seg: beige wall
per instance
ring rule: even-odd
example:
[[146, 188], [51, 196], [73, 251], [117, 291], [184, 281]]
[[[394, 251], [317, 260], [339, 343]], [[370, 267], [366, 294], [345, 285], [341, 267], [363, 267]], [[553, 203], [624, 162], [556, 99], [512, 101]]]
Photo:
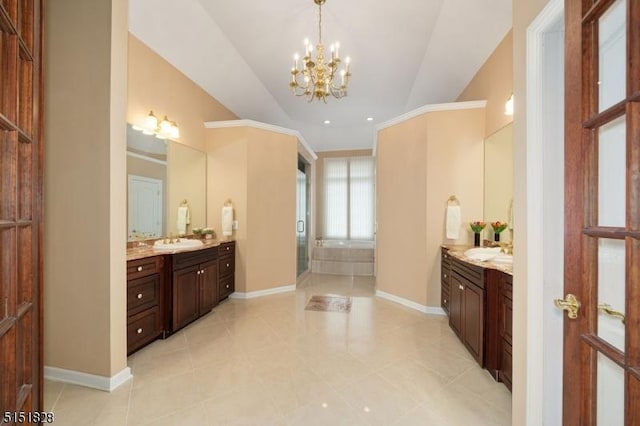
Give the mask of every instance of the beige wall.
[[123, 0], [97, 0], [90, 3], [67, 0], [59, 0], [48, 4], [45, 29], [45, 171], [44, 302], [45, 322], [44, 339], [45, 365], [109, 377], [126, 368], [126, 261], [124, 248], [126, 244], [126, 156], [126, 80], [127, 2]]
[[367, 156], [372, 156], [372, 149], [364, 149], [362, 150], [325, 151], [317, 153], [318, 158], [316, 164], [315, 173], [312, 175], [316, 183], [315, 188], [315, 228], [315, 235], [319, 238], [323, 235], [324, 219], [324, 196], [323, 175], [324, 171], [323, 164], [323, 160], [326, 158], [362, 157]]
[[220, 235], [221, 209], [226, 199], [232, 199], [234, 207], [234, 217], [238, 222], [238, 229], [233, 236], [237, 242], [236, 265], [236, 291], [246, 293], [294, 284], [296, 280], [296, 235], [295, 231], [296, 193], [296, 176], [298, 148], [297, 137], [248, 127], [208, 129], [208, 222]]
[[504, 115], [505, 104], [513, 91], [513, 34], [510, 30], [505, 37], [459, 96], [457, 101], [487, 100], [485, 134], [487, 136], [491, 135], [512, 121], [512, 116]]
[[205, 150], [206, 133], [203, 122], [215, 120], [232, 120], [237, 118], [233, 113], [208, 94], [201, 88], [135, 37], [129, 33], [128, 68], [128, 96], [127, 121], [132, 124], [142, 124], [151, 109], [160, 120], [165, 115], [179, 126], [181, 135], [178, 142], [191, 146], [202, 151]]
[[225, 128], [207, 130], [207, 225], [214, 228], [219, 238], [223, 238], [221, 234], [221, 210], [226, 200], [231, 199], [234, 209], [234, 219], [238, 221], [238, 229], [233, 232], [233, 237], [236, 241], [235, 268], [235, 284], [237, 292], [247, 292], [247, 235], [248, 223], [247, 219], [248, 155], [248, 136], [245, 128]]
[[[377, 187], [377, 289], [425, 306], [440, 307], [440, 245], [444, 243], [469, 243], [472, 239], [468, 222], [482, 218], [482, 188], [483, 170], [483, 143], [485, 116], [484, 108], [465, 110], [430, 112], [379, 131], [376, 159], [377, 163], [376, 183]], [[461, 204], [463, 221], [459, 241], [445, 240], [445, 209], [450, 195], [456, 195]]]
[[515, 110], [513, 123], [514, 145], [514, 221], [518, 229], [514, 234], [514, 245], [516, 249], [514, 263], [514, 298], [513, 339], [513, 383], [512, 424], [527, 425], [527, 317], [527, 306], [528, 302], [527, 291], [528, 284], [526, 279], [527, 273], [527, 215], [526, 208], [527, 188], [526, 173], [527, 167], [526, 142], [526, 34], [527, 28], [548, 2], [548, 0], [513, 0], [513, 32], [514, 86]]

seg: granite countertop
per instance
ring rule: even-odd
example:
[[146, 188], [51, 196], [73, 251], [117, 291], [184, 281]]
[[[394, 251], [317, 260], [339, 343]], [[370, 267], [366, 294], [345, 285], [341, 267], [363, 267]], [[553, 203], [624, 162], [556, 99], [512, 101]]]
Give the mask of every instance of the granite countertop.
[[468, 249], [473, 248], [473, 246], [463, 245], [443, 245], [441, 246], [448, 249], [450, 255], [467, 263], [485, 268], [493, 269], [498, 270], [507, 274], [513, 275], [513, 264], [495, 263], [489, 261], [483, 261], [475, 260], [471, 259], [464, 255], [464, 252]]
[[203, 245], [194, 247], [182, 248], [174, 250], [168, 250], [164, 249], [160, 250], [153, 247], [153, 243], [142, 243], [145, 245], [134, 245], [137, 243], [134, 243], [127, 247], [127, 261], [140, 259], [154, 256], [179, 253], [192, 251], [196, 251], [219, 246], [222, 243], [227, 241], [213, 239], [211, 240], [202, 240]]

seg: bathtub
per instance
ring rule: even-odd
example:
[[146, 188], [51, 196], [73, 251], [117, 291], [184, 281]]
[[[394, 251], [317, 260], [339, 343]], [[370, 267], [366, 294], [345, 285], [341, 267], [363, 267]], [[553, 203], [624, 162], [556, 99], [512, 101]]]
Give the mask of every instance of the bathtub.
[[312, 266], [312, 272], [319, 273], [342, 275], [373, 276], [374, 272], [375, 250], [375, 241], [351, 241], [325, 240], [320, 245], [316, 245], [313, 249]]

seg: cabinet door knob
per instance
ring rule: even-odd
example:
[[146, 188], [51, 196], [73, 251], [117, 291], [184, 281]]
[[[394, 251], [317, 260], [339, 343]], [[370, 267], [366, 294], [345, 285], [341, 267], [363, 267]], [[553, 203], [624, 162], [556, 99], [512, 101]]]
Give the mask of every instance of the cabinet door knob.
[[444, 304], [446, 305], [448, 301], [447, 301], [446, 297], [444, 300]]
[[230, 247], [226, 247], [226, 250], [229, 251], [230, 249]]
[[201, 272], [199, 269], [197, 272], [197, 275], [200, 275], [201, 273]]
[[230, 286], [228, 283], [226, 286], [227, 289], [231, 287]]
[[230, 266], [229, 262], [228, 264], [227, 262], [226, 267], [229, 268]]
[[138, 293], [140, 294], [137, 294], [137, 299], [141, 299], [143, 298], [143, 294], [142, 293]]
[[138, 328], [137, 330], [137, 334], [141, 334], [143, 332], [143, 328]]
[[449, 276], [446, 274], [444, 274], [444, 278], [447, 278]]
[[137, 269], [138, 272], [140, 272], [144, 269], [143, 268], [142, 266], [138, 266]]
[[464, 289], [463, 285], [459, 285], [459, 289], [461, 290], [465, 290]]
[[205, 272], [205, 270], [201, 270], [201, 274], [204, 274]]

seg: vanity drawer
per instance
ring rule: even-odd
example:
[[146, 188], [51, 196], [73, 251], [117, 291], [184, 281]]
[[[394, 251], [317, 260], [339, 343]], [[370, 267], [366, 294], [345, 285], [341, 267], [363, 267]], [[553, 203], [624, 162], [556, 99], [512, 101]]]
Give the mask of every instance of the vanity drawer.
[[134, 316], [129, 318], [127, 329], [127, 352], [129, 354], [150, 342], [160, 335], [161, 331], [160, 309], [157, 306], [144, 311]]
[[179, 253], [172, 255], [173, 271], [180, 269], [196, 265], [210, 261], [216, 259], [218, 256], [218, 252], [217, 247], [214, 247], [205, 249], [188, 252]]
[[233, 242], [226, 242], [228, 243], [223, 243], [218, 246], [218, 252], [220, 256], [229, 255], [233, 256], [234, 255], [235, 247], [235, 243]]
[[235, 270], [235, 264], [233, 256], [223, 256], [218, 261], [218, 272], [220, 277], [222, 277], [233, 274]]
[[233, 274], [229, 276], [224, 278], [219, 279], [219, 299], [221, 300], [229, 295], [234, 292], [235, 288], [234, 283], [234, 279]]
[[150, 275], [156, 273], [158, 273], [161, 268], [161, 264], [162, 260], [161, 256], [154, 256], [150, 257], [141, 259], [133, 260], [127, 262], [127, 280], [130, 280]]
[[130, 316], [134, 315], [144, 310], [159, 304], [160, 280], [159, 274], [155, 274], [149, 276], [129, 281], [127, 291], [127, 315]]

